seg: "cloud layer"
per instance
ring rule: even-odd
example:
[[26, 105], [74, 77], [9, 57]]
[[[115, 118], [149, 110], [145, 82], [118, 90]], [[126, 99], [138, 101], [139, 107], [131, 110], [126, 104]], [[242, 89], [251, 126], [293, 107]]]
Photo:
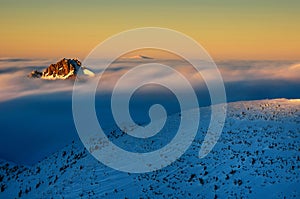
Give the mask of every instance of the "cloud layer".
[[[30, 79], [26, 76], [34, 69], [42, 70], [56, 60], [0, 59], [0, 124], [1, 128], [0, 135], [0, 158], [27, 164], [31, 164], [36, 162], [73, 140], [78, 138], [72, 116], [72, 97], [73, 81], [54, 81], [35, 79]], [[300, 98], [300, 62], [290, 61], [223, 61], [217, 63], [224, 80], [228, 101], [253, 100], [271, 98]], [[96, 99], [96, 110], [100, 124], [107, 129], [114, 122], [110, 107], [110, 93], [118, 79], [135, 65], [156, 61], [171, 66], [182, 73], [193, 86], [198, 97], [200, 106], [210, 105], [210, 97], [204, 82], [200, 75], [186, 62], [181, 60], [160, 60], [122, 59], [115, 63], [104, 72], [100, 67], [93, 70], [102, 76], [97, 92]], [[130, 105], [130, 110], [136, 123], [149, 121], [148, 111], [151, 106], [156, 103], [162, 104], [169, 114], [178, 112], [180, 108], [173, 94], [164, 89], [153, 85], [140, 88], [134, 95]], [[170, 81], [183, 91], [179, 82], [175, 80], [173, 75], [162, 73], [150, 67], [146, 72], [141, 72], [122, 85], [122, 92], [125, 92], [138, 81], [146, 77], [155, 80], [162, 80]], [[203, 67], [202, 71], [206, 71], [209, 79], [214, 80], [214, 74], [210, 72], [211, 69]], [[82, 80], [82, 86], [88, 81], [96, 82], [96, 78]]]
[[[26, 96], [66, 92], [72, 92], [73, 86], [73, 82], [67, 81], [48, 81], [36, 79], [30, 79], [26, 77], [33, 69], [42, 70], [47, 67], [50, 63], [54, 63], [54, 60], [7, 59], [0, 59], [0, 102]], [[217, 63], [225, 84], [235, 84], [240, 85], [241, 83], [250, 82], [254, 83], [261, 82], [265, 85], [269, 83], [287, 82], [298, 83], [300, 80], [300, 62], [292, 61], [222, 61]], [[182, 60], [155, 60], [127, 59], [121, 59], [116, 62], [104, 72], [101, 69], [97, 70], [97, 66], [95, 67], [98, 74], [102, 74], [102, 76], [99, 88], [99, 92], [112, 90], [115, 84], [121, 76], [134, 67], [140, 64], [150, 63], [154, 61], [170, 66], [180, 72], [189, 80], [191, 84], [197, 87], [201, 87], [205, 86], [203, 79], [193, 68], [190, 64]], [[175, 76], [168, 74], [164, 74], [159, 70], [150, 68], [143, 73], [137, 74], [135, 78], [127, 82], [128, 84], [121, 86], [125, 91], [145, 77], [153, 79], [154, 82], [163, 79], [172, 82], [180, 87], [180, 82], [176, 81]], [[214, 74], [208, 68], [203, 68], [209, 79], [214, 80]], [[101, 64], [101, 62], [95, 62], [95, 64]], [[87, 81], [95, 81], [93, 78]], [[260, 85], [257, 85], [259, 90]], [[246, 90], [244, 95], [247, 95]]]

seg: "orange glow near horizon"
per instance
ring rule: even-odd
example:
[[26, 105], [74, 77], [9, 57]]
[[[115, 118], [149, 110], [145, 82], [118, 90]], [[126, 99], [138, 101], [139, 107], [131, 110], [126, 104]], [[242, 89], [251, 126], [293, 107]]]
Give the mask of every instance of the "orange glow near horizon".
[[153, 26], [174, 29], [191, 37], [201, 44], [214, 59], [227, 59], [300, 60], [300, 14], [297, 9], [300, 5], [299, 1], [288, 1], [284, 2], [276, 0], [270, 3], [257, 1], [245, 2], [238, 2], [231, 0], [227, 2], [211, 1], [160, 2], [156, 1], [150, 3], [133, 1], [124, 2], [120, 1], [106, 2], [101, 2], [90, 0], [84, 2], [75, 0], [71, 2], [54, 0], [49, 2], [32, 0], [24, 2], [3, 0], [0, 6], [0, 21], [1, 25], [0, 38], [1, 47], [0, 57], [40, 57], [47, 58], [76, 57], [83, 59], [98, 44], [113, 35], [125, 30], [142, 27]]

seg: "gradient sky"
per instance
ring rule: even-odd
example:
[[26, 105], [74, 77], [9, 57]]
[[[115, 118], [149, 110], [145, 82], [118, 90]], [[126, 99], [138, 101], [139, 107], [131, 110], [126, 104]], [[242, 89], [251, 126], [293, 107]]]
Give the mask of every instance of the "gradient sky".
[[128, 29], [150, 26], [156, 26], [174, 29], [190, 36], [196, 40], [216, 59], [300, 59], [300, 0], [281, 1], [277, 0], [268, 1], [254, 0], [250, 1], [232, 0], [227, 1], [209, 0], [179, 1], [124, 1], [120, 0], [104, 1], [89, 0], [85, 1], [73, 0], [64, 1], [54, 0], [49, 1], [39, 0], [18, 1], [14, 0], [0, 0], [0, 45], [0, 57], [46, 57], [50, 58], [73, 57], [78, 57], [82, 59], [99, 43], [112, 35]]

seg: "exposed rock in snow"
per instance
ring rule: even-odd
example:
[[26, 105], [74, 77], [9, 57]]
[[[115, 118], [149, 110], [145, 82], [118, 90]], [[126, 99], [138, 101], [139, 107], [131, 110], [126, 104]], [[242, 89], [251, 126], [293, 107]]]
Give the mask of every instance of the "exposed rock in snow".
[[[200, 108], [202, 118], [200, 127], [193, 143], [185, 154], [169, 166], [157, 171], [141, 174], [131, 174], [114, 170], [96, 161], [81, 144], [74, 142], [35, 165], [31, 167], [20, 166], [6, 161], [0, 161], [0, 198], [13, 198], [17, 197], [28, 198], [142, 198], [300, 198], [300, 158], [299, 154], [300, 138], [300, 101], [294, 100], [279, 99], [277, 100], [267, 100], [230, 103], [228, 107], [228, 115], [223, 132], [217, 144], [209, 154], [203, 159], [198, 159], [198, 153], [206, 131], [206, 127], [210, 119], [210, 107]], [[170, 116], [171, 123], [163, 134], [148, 145], [142, 145], [142, 147], [155, 147], [160, 146], [161, 140], [173, 135], [177, 128], [173, 123], [179, 120], [180, 114]], [[134, 148], [136, 141], [131, 139], [119, 130], [114, 130], [107, 136], [114, 142], [124, 141]], [[200, 109], [193, 109], [191, 115], [195, 111]]]

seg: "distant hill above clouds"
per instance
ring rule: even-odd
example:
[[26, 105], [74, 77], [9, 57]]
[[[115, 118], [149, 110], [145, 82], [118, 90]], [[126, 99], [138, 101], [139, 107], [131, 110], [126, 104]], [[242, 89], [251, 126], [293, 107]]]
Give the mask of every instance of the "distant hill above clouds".
[[86, 75], [90, 76], [94, 76], [94, 73], [84, 67], [82, 67], [82, 63], [77, 59], [69, 59], [63, 58], [63, 59], [59, 61], [55, 64], [52, 64], [48, 67], [42, 72], [35, 70], [31, 72], [28, 76], [28, 77], [33, 78], [38, 78], [51, 80], [62, 79], [75, 79], [77, 75], [80, 71], [81, 72]]
[[155, 59], [153, 57], [142, 55], [132, 55], [134, 56], [130, 56], [126, 57], [126, 56], [122, 58], [129, 59]]

